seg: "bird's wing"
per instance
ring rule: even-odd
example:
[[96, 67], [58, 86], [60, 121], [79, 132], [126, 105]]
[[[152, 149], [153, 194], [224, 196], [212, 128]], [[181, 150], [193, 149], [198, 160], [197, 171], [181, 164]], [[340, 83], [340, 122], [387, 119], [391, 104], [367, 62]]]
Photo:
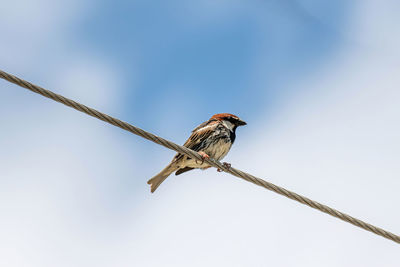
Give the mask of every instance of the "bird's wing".
[[218, 121], [212, 121], [205, 124], [203, 124], [198, 127], [194, 130], [193, 130], [191, 135], [185, 143], [184, 146], [188, 148], [192, 149], [196, 151], [200, 151], [201, 145], [205, 139], [206, 139], [212, 135], [215, 131], [215, 130], [218, 125]]
[[176, 171], [175, 175], [179, 175], [183, 173], [194, 169], [195, 168], [189, 167], [185, 167]]
[[[215, 120], [211, 120], [213, 121], [208, 121], [204, 123], [203, 123], [193, 130], [191, 135], [188, 139], [184, 144], [183, 146], [184, 146], [193, 150], [197, 151], [201, 151], [203, 147], [205, 142], [204, 141], [214, 133], [216, 128], [219, 124], [219, 121]], [[175, 161], [182, 158], [183, 154], [178, 153], [174, 158]]]

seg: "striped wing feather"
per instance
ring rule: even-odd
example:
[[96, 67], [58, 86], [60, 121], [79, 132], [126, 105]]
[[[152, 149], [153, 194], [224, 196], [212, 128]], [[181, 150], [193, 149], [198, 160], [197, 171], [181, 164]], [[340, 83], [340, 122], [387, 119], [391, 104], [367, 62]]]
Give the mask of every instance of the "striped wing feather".
[[[204, 141], [214, 133], [215, 129], [218, 125], [218, 121], [209, 121], [202, 124], [193, 130], [191, 135], [188, 139], [184, 144], [183, 146], [184, 146], [191, 149], [195, 151], [201, 151], [205, 142]], [[181, 159], [184, 155], [179, 153], [174, 157], [174, 161]]]

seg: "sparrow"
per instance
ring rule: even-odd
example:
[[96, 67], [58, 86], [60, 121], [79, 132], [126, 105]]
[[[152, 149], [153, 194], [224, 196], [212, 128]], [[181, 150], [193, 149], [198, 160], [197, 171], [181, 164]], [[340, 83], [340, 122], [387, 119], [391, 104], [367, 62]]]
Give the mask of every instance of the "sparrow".
[[[242, 126], [248, 124], [236, 116], [228, 113], [214, 114], [208, 121], [204, 122], [194, 129], [188, 139], [183, 146], [184, 146], [198, 152], [202, 157], [203, 161], [193, 159], [186, 155], [177, 153], [172, 160], [162, 171], [147, 182], [151, 187], [152, 194], [168, 176], [174, 172], [176, 176], [186, 172], [195, 169], [206, 169], [212, 167], [203, 160], [207, 158], [212, 158], [216, 160], [220, 160], [224, 158], [229, 151], [236, 138], [236, 130], [238, 126]], [[224, 165], [229, 168], [230, 164], [224, 162]]]

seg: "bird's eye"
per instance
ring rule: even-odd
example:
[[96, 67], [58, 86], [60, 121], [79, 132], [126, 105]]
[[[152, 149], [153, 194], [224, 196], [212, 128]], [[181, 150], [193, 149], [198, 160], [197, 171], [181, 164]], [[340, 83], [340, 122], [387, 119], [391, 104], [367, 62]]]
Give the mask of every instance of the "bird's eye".
[[235, 123], [237, 120], [237, 118], [231, 116], [227, 118], [228, 121], [232, 123]]

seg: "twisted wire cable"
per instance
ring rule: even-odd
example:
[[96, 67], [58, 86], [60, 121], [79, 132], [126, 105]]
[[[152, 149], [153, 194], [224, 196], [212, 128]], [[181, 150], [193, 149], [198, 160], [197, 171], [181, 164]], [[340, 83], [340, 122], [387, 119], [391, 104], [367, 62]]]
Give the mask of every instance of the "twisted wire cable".
[[242, 179], [284, 196], [330, 215], [368, 231], [400, 244], [400, 236], [394, 234], [390, 232], [356, 218], [301, 195], [271, 183], [247, 173], [232, 167], [228, 168], [220, 162], [210, 158], [203, 159], [198, 153], [188, 148], [179, 145], [134, 126], [128, 123], [115, 118], [55, 93], [0, 70], [0, 78], [10, 82], [70, 107], [106, 122], [137, 135], [170, 149], [175, 151], [206, 162], [212, 166], [231, 174]]

